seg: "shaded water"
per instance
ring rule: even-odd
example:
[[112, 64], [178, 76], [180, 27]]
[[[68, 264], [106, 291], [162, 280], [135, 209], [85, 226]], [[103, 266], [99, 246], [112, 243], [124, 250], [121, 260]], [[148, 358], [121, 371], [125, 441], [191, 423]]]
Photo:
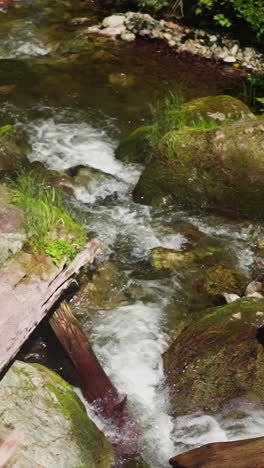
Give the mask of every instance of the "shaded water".
[[[219, 264], [237, 269], [249, 279], [253, 265], [253, 251], [255, 226], [214, 217], [198, 216], [171, 207], [153, 208], [133, 203], [131, 193], [142, 169], [139, 165], [120, 163], [113, 154], [119, 139], [148, 118], [148, 103], [163, 96], [169, 88], [180, 89], [188, 97], [216, 93], [235, 86], [238, 81], [228, 68], [222, 76], [217, 66], [187, 57], [174, 57], [160, 44], [146, 45], [142, 40], [132, 45], [110, 44], [103, 39], [90, 39], [84, 44], [74, 29], [65, 28], [71, 17], [89, 15], [92, 24], [96, 12], [78, 3], [73, 7], [67, 1], [56, 6], [48, 2], [25, 3], [15, 2], [9, 12], [0, 15], [0, 83], [1, 121], [7, 123], [13, 122], [26, 129], [33, 149], [28, 159], [41, 161], [50, 169], [63, 170], [79, 165], [97, 168], [108, 175], [103, 179], [95, 179], [91, 184], [75, 186], [73, 203], [79, 206], [84, 214], [87, 232], [97, 235], [105, 245], [98, 261], [112, 262], [117, 267], [122, 278], [115, 294], [124, 293], [121, 300], [107, 309], [98, 309], [93, 318], [82, 316], [82, 322], [106, 371], [122, 394], [127, 394], [132, 412], [139, 423], [141, 452], [152, 468], [166, 467], [168, 458], [180, 451], [206, 442], [262, 435], [264, 427], [264, 412], [248, 404], [245, 416], [238, 426], [232, 416], [193, 415], [174, 419], [170, 416], [170, 405], [163, 372], [162, 355], [183, 321], [187, 324], [194, 306], [201, 310], [208, 305], [208, 298], [196, 297], [192, 282], [200, 269]], [[191, 275], [154, 271], [150, 264], [150, 249], [160, 246], [180, 250], [186, 249], [190, 241], [189, 232], [199, 234], [198, 248], [205, 253]], [[95, 416], [91, 407], [88, 411], [111, 440], [116, 436], [106, 424]], [[10, 91], [1, 93], [1, 86], [15, 85]], [[232, 408], [240, 407], [241, 402], [232, 402]]]

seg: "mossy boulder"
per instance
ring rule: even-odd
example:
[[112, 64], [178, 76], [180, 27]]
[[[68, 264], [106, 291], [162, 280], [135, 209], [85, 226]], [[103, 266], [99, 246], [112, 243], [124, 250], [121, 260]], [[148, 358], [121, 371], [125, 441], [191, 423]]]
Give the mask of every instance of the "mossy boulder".
[[255, 118], [254, 116], [246, 104], [239, 100], [229, 95], [218, 95], [216, 96], [209, 96], [195, 99], [185, 104], [184, 109], [187, 125], [196, 124], [202, 121], [208, 122], [209, 121], [213, 121], [221, 123], [227, 120], [234, 120]]
[[26, 163], [27, 159], [27, 155], [29, 151], [29, 146], [27, 142], [24, 134], [12, 128], [5, 132], [1, 134], [1, 126], [0, 128], [0, 171], [7, 171], [14, 170], [22, 166]]
[[185, 206], [193, 208], [213, 210], [219, 212], [260, 219], [264, 217], [264, 119], [257, 118], [252, 121], [240, 121], [220, 128], [199, 130], [191, 129], [186, 129], [171, 131], [163, 137], [156, 151], [142, 174], [134, 191], [134, 200], [143, 203], [160, 203], [165, 197], [170, 196], [172, 200], [180, 206]]
[[[227, 95], [218, 95], [198, 98], [184, 104], [181, 108], [175, 105], [175, 110], [172, 108], [167, 109], [162, 107], [158, 113], [159, 122], [139, 127], [121, 141], [116, 150], [116, 157], [121, 160], [127, 162], [134, 162], [144, 164], [149, 160], [152, 149], [153, 139], [153, 133], [155, 136], [155, 140], [157, 140], [170, 130], [179, 128], [179, 123], [181, 128], [196, 125], [202, 122], [214, 122], [220, 125], [228, 121], [233, 121], [241, 119], [253, 119], [254, 117], [250, 110], [242, 101]], [[163, 117], [159, 114], [164, 111]]]
[[150, 145], [149, 138], [153, 129], [153, 125], [146, 125], [138, 128], [120, 142], [120, 143], [116, 150], [115, 154], [117, 158], [125, 162], [133, 162], [143, 164], [148, 156], [150, 151]]
[[243, 298], [224, 306], [208, 309], [200, 320], [192, 324], [179, 335], [164, 355], [165, 370], [170, 391], [173, 410], [179, 415], [199, 410], [206, 411], [217, 411], [228, 401], [237, 397], [248, 397], [258, 399], [263, 402], [264, 398], [264, 350], [262, 345], [258, 343], [256, 336], [258, 328], [262, 326], [264, 315], [264, 299]]
[[[80, 400], [69, 384], [68, 384], [55, 373], [38, 364], [28, 364], [16, 361], [9, 370], [1, 382], [0, 391], [0, 400], [1, 422], [11, 429], [17, 427], [23, 430], [25, 437], [19, 448], [20, 452], [36, 466], [40, 465], [46, 468], [70, 468], [75, 467], [82, 468], [111, 468], [114, 458], [111, 445], [88, 417], [84, 407]], [[11, 466], [17, 468], [21, 466], [19, 460]]]

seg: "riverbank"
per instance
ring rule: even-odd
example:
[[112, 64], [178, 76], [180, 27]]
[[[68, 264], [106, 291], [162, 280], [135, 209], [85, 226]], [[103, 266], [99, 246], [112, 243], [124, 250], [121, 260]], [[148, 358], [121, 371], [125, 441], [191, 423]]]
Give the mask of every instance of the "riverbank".
[[[160, 39], [165, 41], [172, 50], [176, 53], [186, 52], [206, 58], [229, 64], [236, 68], [241, 68], [247, 71], [255, 71], [260, 72], [264, 71], [264, 58], [262, 54], [250, 47], [242, 48], [238, 41], [216, 34], [211, 34], [201, 29], [195, 29], [181, 25], [171, 21], [157, 20], [147, 14], [136, 12], [128, 12], [115, 14], [107, 17], [100, 23], [89, 27], [82, 32], [83, 35], [90, 34], [95, 34], [108, 37], [114, 40], [119, 39], [128, 42], [132, 42], [138, 37], [144, 37], [150, 39]], [[84, 24], [84, 18], [77, 18], [73, 20], [73, 24]]]

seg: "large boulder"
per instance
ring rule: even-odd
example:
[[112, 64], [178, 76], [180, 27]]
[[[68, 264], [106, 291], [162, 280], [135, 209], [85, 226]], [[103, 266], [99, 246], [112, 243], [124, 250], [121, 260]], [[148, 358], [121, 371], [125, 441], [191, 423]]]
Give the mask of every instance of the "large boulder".
[[194, 208], [215, 210], [223, 213], [227, 212], [237, 215], [252, 218], [264, 218], [264, 212], [264, 120], [260, 118], [247, 121], [239, 121], [225, 126], [212, 129], [202, 129], [190, 128], [171, 131], [162, 138], [157, 150], [153, 152], [151, 160], [143, 172], [134, 191], [134, 200], [143, 203], [159, 203], [164, 197], [169, 196], [179, 205]]
[[46, 468], [71, 468], [75, 467], [92, 468], [111, 468], [114, 458], [111, 445], [88, 417], [84, 407], [79, 398], [68, 384], [55, 373], [38, 364], [28, 364], [16, 361], [9, 370], [1, 382], [0, 391], [0, 402], [1, 422], [7, 429], [20, 428], [24, 433], [24, 439], [19, 449], [20, 454], [28, 460], [28, 465], [21, 464], [20, 458], [13, 462], [12, 467], [21, 468], [25, 466], [42, 466]]
[[217, 411], [229, 400], [238, 397], [250, 397], [256, 398], [263, 402], [264, 396], [264, 350], [262, 345], [257, 341], [256, 334], [263, 335], [259, 330], [263, 323], [264, 311], [264, 300], [251, 297], [239, 299], [227, 305], [209, 309], [201, 319], [191, 325], [180, 334], [169, 348], [164, 355], [164, 364], [171, 396], [171, 401], [174, 412], [178, 415], [184, 414], [199, 410], [206, 411]]
[[[173, 129], [184, 128], [196, 126], [202, 123], [221, 125], [229, 121], [233, 121], [241, 119], [253, 119], [254, 117], [249, 108], [241, 101], [233, 97], [226, 95], [218, 95], [198, 98], [184, 104], [179, 103], [174, 105], [173, 104], [161, 106], [157, 111], [157, 121], [150, 125], [145, 125], [138, 128], [121, 141], [116, 150], [116, 157], [127, 162], [147, 163], [150, 158], [154, 143], [166, 133]], [[181, 100], [176, 98], [175, 102]]]

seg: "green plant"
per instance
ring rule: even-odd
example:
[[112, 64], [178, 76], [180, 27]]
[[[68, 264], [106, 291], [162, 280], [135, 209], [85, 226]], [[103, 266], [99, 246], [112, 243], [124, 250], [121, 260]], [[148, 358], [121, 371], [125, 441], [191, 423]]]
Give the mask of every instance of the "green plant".
[[48, 239], [46, 245], [44, 245], [44, 252], [46, 255], [51, 257], [53, 262], [56, 266], [60, 265], [63, 258], [66, 257], [70, 260], [76, 255], [76, 248], [68, 242], [65, 241], [61, 239], [56, 238], [54, 239]]
[[51, 257], [54, 263], [58, 266], [63, 258], [70, 260], [80, 249], [86, 241], [86, 237], [80, 225], [72, 220], [65, 210], [60, 192], [51, 187], [46, 186], [36, 181], [31, 175], [21, 172], [18, 176], [12, 191], [11, 202], [23, 209], [25, 217], [25, 228], [29, 245], [33, 253], [42, 252]]
[[249, 26], [255, 33], [257, 38], [260, 38], [264, 33], [264, 4], [263, 0], [198, 0], [195, 12], [198, 15], [206, 15], [212, 18], [215, 23], [223, 27], [230, 27], [236, 20], [242, 20], [249, 25]]
[[4, 125], [6, 126], [1, 126], [0, 129], [0, 136], [2, 136], [13, 128], [13, 126], [11, 125]]
[[174, 129], [178, 129], [184, 126], [186, 121], [186, 117], [184, 105], [184, 100], [181, 94], [173, 91], [170, 91], [163, 101], [158, 101], [157, 105], [150, 105], [150, 109], [152, 120], [153, 125], [150, 133], [149, 134], [149, 142], [152, 147], [155, 147], [159, 142], [161, 137], [168, 132]]

